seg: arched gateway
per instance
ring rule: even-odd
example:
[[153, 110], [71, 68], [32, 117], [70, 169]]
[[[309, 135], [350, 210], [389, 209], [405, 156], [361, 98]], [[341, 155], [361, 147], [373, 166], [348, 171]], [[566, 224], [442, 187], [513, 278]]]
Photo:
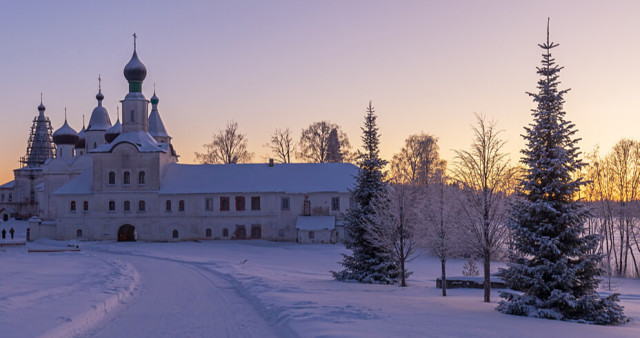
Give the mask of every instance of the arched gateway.
[[135, 234], [135, 227], [129, 224], [125, 224], [120, 227], [118, 231], [118, 241], [121, 242], [131, 242], [136, 241]]

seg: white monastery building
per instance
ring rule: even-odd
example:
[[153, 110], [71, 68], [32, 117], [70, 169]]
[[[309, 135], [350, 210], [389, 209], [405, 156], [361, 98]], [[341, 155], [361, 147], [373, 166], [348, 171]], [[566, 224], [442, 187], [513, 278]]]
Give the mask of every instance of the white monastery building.
[[32, 240], [36, 238], [135, 241], [170, 241], [216, 239], [260, 239], [311, 242], [336, 242], [344, 235], [341, 221], [350, 203], [350, 190], [353, 186], [357, 167], [347, 163], [247, 164], [213, 165], [180, 164], [158, 110], [159, 99], [154, 92], [149, 102], [141, 91], [147, 72], [146, 68], [137, 55], [134, 39], [134, 52], [124, 69], [124, 75], [129, 85], [129, 92], [122, 101], [122, 119], [113, 124], [103, 103], [104, 97], [99, 86], [97, 104], [91, 115], [88, 126], [77, 132], [66, 122], [54, 133], [41, 101], [30, 135], [26, 155], [21, 159], [22, 167], [14, 170], [15, 180], [0, 186], [0, 216], [4, 222], [11, 217], [29, 219], [28, 237]]

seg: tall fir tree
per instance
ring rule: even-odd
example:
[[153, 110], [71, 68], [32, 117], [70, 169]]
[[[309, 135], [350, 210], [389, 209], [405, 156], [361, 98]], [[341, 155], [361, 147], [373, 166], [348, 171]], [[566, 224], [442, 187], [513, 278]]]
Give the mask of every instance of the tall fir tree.
[[343, 262], [344, 270], [332, 273], [337, 280], [346, 281], [356, 281], [364, 283], [383, 284], [392, 284], [396, 282], [400, 274], [397, 262], [386, 248], [377, 246], [368, 239], [367, 232], [367, 224], [371, 224], [371, 218], [374, 212], [370, 203], [386, 189], [387, 185], [383, 168], [387, 162], [379, 157], [379, 137], [375, 111], [370, 101], [362, 129], [363, 133], [362, 139], [365, 151], [358, 153], [358, 164], [359, 168], [354, 189], [352, 195], [355, 201], [355, 205], [351, 207], [345, 219], [348, 237], [345, 241], [346, 247], [352, 251], [352, 255], [343, 254]]
[[564, 97], [568, 90], [558, 90], [558, 74], [562, 68], [556, 65], [550, 51], [559, 45], [549, 41], [549, 28], [547, 24], [547, 41], [539, 45], [544, 51], [542, 63], [537, 72], [541, 77], [538, 83], [538, 93], [528, 93], [537, 104], [537, 108], [532, 110], [533, 123], [526, 127], [524, 137], [527, 143], [522, 159], [526, 172], [520, 184], [519, 198], [513, 204], [509, 225], [513, 234], [512, 261], [504, 272], [508, 286], [524, 293], [500, 292], [503, 299], [497, 309], [507, 314], [602, 324], [620, 323], [626, 321], [616, 294], [603, 298], [596, 291], [602, 271], [600, 265], [603, 256], [594, 252], [600, 238], [596, 235], [588, 235], [584, 224], [590, 214], [585, 205], [575, 198], [577, 192], [588, 182], [574, 176], [585, 164], [579, 158], [580, 153], [577, 142], [575, 125], [566, 119], [563, 109]]

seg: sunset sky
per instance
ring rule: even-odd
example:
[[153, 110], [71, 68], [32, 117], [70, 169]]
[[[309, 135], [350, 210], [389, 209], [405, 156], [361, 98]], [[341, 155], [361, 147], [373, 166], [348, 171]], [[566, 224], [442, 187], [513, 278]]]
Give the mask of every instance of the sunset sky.
[[62, 126], [66, 106], [70, 125], [78, 132], [96, 105], [97, 79], [101, 73], [105, 107], [116, 122], [116, 108], [129, 89], [121, 71], [131, 57], [134, 31], [138, 37], [138, 55], [149, 71], [142, 92], [150, 99], [155, 82], [160, 103], [158, 108], [182, 163], [193, 163], [195, 155], [228, 120], [236, 120], [242, 133], [246, 133], [256, 162], [269, 158], [265, 145], [274, 129], [289, 127], [298, 139], [301, 129], [316, 121], [327, 120], [340, 124], [355, 148], [359, 146], [364, 113], [369, 100], [373, 101], [380, 127], [382, 156], [388, 160], [399, 151], [408, 135], [423, 131], [438, 136], [442, 158], [452, 161], [454, 149], [469, 148], [474, 112], [496, 119], [514, 164], [520, 157], [523, 127], [531, 121], [530, 110], [536, 106], [525, 92], [536, 91], [536, 68], [540, 63], [542, 50], [536, 45], [545, 39], [547, 17], [551, 17], [551, 40], [561, 45], [552, 52], [559, 65], [566, 67], [560, 74], [561, 88], [572, 88], [565, 98], [567, 117], [577, 125], [583, 151], [590, 152], [598, 145], [606, 153], [621, 137], [640, 139], [640, 1], [230, 1], [1, 1], [0, 5], [0, 182], [11, 181], [20, 156], [24, 157], [30, 128], [43, 92], [46, 115], [51, 119], [54, 130]]

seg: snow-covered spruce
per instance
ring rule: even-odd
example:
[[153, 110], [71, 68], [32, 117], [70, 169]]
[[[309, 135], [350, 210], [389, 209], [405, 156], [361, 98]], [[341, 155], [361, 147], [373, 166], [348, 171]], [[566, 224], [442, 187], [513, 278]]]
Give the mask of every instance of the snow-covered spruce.
[[366, 113], [362, 139], [365, 150], [359, 154], [358, 164], [359, 168], [354, 189], [352, 193], [355, 200], [355, 206], [350, 208], [345, 218], [346, 224], [347, 238], [345, 242], [346, 247], [352, 251], [352, 255], [344, 254], [342, 264], [345, 269], [338, 272], [331, 271], [334, 278], [341, 281], [351, 281], [378, 284], [392, 284], [396, 282], [400, 274], [397, 264], [392, 255], [387, 249], [374, 244], [367, 237], [366, 224], [370, 223], [373, 212], [371, 203], [374, 198], [386, 189], [385, 174], [382, 170], [386, 162], [379, 157], [379, 136], [374, 109], [370, 102]]
[[602, 256], [594, 252], [599, 239], [597, 235], [586, 235], [584, 224], [590, 213], [582, 203], [574, 199], [574, 195], [586, 182], [572, 176], [585, 165], [579, 158], [578, 139], [574, 137], [576, 130], [573, 124], [565, 119], [563, 108], [565, 90], [558, 90], [558, 72], [563, 68], [556, 65], [550, 51], [558, 45], [550, 42], [547, 26], [547, 41], [539, 46], [544, 50], [542, 67], [537, 68], [541, 78], [538, 82], [538, 94], [529, 93], [537, 104], [537, 108], [533, 111], [534, 122], [526, 130], [524, 137], [528, 144], [521, 161], [525, 166], [526, 172], [521, 182], [519, 199], [513, 204], [509, 225], [513, 233], [513, 244], [512, 261], [504, 275], [509, 287], [523, 293], [501, 292], [503, 299], [497, 309], [503, 313], [526, 316], [599, 324], [623, 323], [627, 321], [616, 293], [603, 299], [596, 291], [602, 271], [599, 266]]

